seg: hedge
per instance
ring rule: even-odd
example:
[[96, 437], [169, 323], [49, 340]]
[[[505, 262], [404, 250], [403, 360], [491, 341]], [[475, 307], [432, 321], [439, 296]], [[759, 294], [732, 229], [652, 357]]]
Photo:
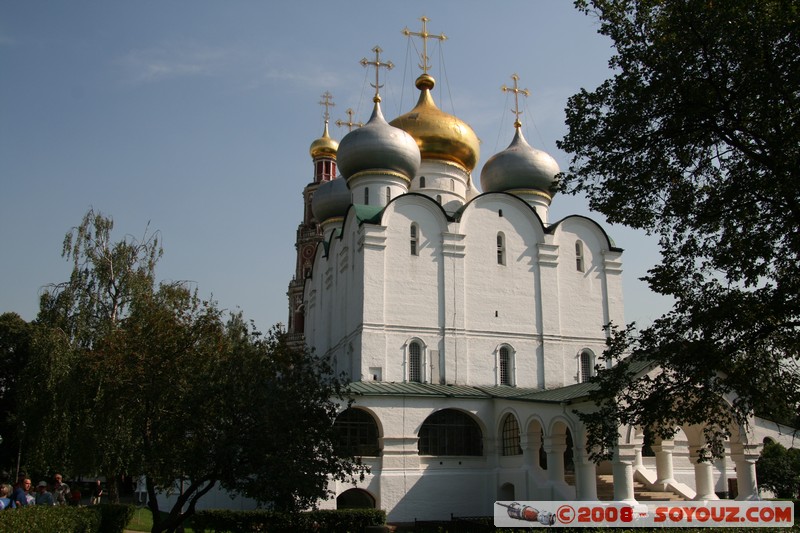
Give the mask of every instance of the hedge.
[[28, 506], [17, 509], [7, 509], [0, 512], [0, 533], [62, 533], [66, 532], [75, 533], [121, 533], [132, 517], [135, 507], [127, 505], [105, 504], [89, 507], [55, 506]]
[[197, 533], [249, 532], [270, 533], [294, 533], [300, 531], [308, 531], [317, 533], [357, 533], [365, 531], [368, 526], [385, 524], [386, 518], [385, 511], [372, 509], [349, 509], [347, 510], [320, 510], [291, 514], [274, 511], [246, 511], [206, 510], [197, 512], [193, 517], [192, 528]]

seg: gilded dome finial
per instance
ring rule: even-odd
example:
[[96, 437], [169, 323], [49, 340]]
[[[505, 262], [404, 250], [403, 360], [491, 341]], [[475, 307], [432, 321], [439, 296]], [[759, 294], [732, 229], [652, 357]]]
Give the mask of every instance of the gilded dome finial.
[[311, 156], [315, 159], [319, 157], [327, 157], [335, 159], [338, 147], [338, 143], [330, 137], [328, 127], [330, 117], [329, 108], [335, 106], [331, 93], [327, 91], [321, 95], [322, 100], [318, 103], [325, 107], [324, 118], [324, 128], [322, 137], [316, 140], [311, 144], [310, 151]]
[[514, 113], [516, 118], [513, 126], [518, 129], [522, 124], [520, 118], [522, 112], [519, 107], [519, 95], [521, 94], [526, 97], [530, 96], [530, 91], [527, 89], [518, 89], [518, 83], [519, 77], [515, 72], [511, 77], [514, 82], [513, 87], [509, 88], [505, 84], [500, 88], [504, 92], [513, 92], [515, 99], [515, 106], [512, 110]]
[[390, 70], [395, 66], [391, 61], [383, 62], [380, 59], [380, 54], [382, 50], [377, 44], [372, 50], [375, 54], [375, 61], [370, 61], [363, 57], [360, 62], [364, 67], [373, 66], [375, 67], [375, 84], [369, 84], [375, 88], [375, 95], [373, 99], [374, 103], [379, 103], [381, 100], [379, 93], [379, 89], [384, 85], [379, 84], [379, 69], [382, 67]]
[[427, 23], [429, 20], [425, 15], [418, 20], [422, 21], [422, 32], [413, 32], [406, 27], [402, 31], [403, 34], [408, 37], [415, 36], [421, 38], [423, 43], [423, 51], [421, 55], [421, 59], [422, 63], [418, 66], [423, 70], [423, 76], [428, 74], [428, 71], [431, 67], [429, 63], [429, 57], [427, 51], [427, 42], [429, 38], [436, 39], [440, 41], [446, 40], [447, 38], [443, 33], [439, 35], [432, 35], [427, 32]]
[[348, 120], [349, 121], [345, 122], [339, 119], [335, 122], [337, 126], [341, 127], [345, 126], [348, 127], [348, 132], [352, 131], [354, 127], [361, 127], [365, 124], [361, 122], [353, 122], [353, 116], [354, 112], [351, 107], [346, 110], [346, 114], [348, 115]]

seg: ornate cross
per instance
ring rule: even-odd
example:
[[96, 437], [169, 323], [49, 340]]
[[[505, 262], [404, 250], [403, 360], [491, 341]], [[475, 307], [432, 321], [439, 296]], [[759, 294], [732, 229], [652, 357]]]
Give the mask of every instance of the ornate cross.
[[504, 92], [513, 92], [515, 97], [515, 108], [512, 110], [516, 117], [514, 125], [516, 128], [521, 127], [520, 115], [523, 113], [519, 108], [519, 102], [518, 98], [520, 93], [526, 97], [530, 96], [530, 91], [527, 89], [518, 89], [518, 83], [519, 77], [516, 73], [511, 76], [514, 83], [513, 87], [509, 89], [505, 84], [500, 88]]
[[321, 95], [322, 101], [319, 102], [319, 104], [324, 106], [325, 108], [324, 118], [326, 123], [328, 123], [330, 117], [329, 112], [329, 108], [335, 106], [335, 104], [332, 99], [332, 95], [327, 91]]
[[384, 62], [380, 61], [380, 54], [382, 50], [377, 44], [372, 50], [375, 54], [375, 61], [370, 61], [363, 57], [360, 62], [364, 67], [373, 66], [375, 67], [375, 84], [369, 84], [375, 88], [375, 95], [374, 99], [377, 103], [380, 101], [379, 90], [383, 85], [379, 85], [379, 69], [383, 67], [390, 71], [395, 65], [390, 61]]
[[339, 120], [336, 121], [336, 125], [340, 127], [347, 126], [349, 131], [353, 131], [352, 130], [354, 126], [361, 127], [365, 124], [361, 122], [353, 122], [353, 116], [354, 112], [351, 107], [346, 110], [346, 114], [348, 115], [348, 121], [346, 122]]
[[421, 37], [423, 42], [422, 64], [419, 65], [425, 75], [431, 67], [429, 63], [429, 58], [427, 52], [427, 42], [429, 38], [436, 39], [443, 41], [448, 38], [443, 34], [437, 35], [432, 35], [427, 32], [427, 22], [430, 20], [424, 16], [419, 19], [422, 21], [422, 32], [412, 32], [407, 27], [402, 30], [403, 34], [408, 37], [413, 36]]

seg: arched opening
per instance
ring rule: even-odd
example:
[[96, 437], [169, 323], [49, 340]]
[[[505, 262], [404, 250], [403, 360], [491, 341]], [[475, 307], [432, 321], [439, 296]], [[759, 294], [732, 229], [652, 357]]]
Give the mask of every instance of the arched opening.
[[418, 447], [419, 455], [452, 456], [481, 456], [483, 452], [482, 432], [476, 421], [466, 413], [453, 409], [444, 409], [429, 416], [422, 425], [419, 432]]
[[520, 432], [519, 425], [516, 418], [513, 414], [509, 413], [503, 418], [502, 433], [502, 456], [509, 456], [522, 455], [522, 450], [520, 444]]
[[497, 500], [502, 501], [510, 501], [516, 499], [515, 492], [515, 488], [513, 484], [509, 483], [506, 483], [499, 487]]
[[355, 456], [367, 456], [376, 457], [380, 455], [379, 434], [378, 426], [371, 414], [363, 410], [354, 408], [349, 408], [339, 414], [333, 425], [338, 434], [338, 445], [344, 454]]
[[375, 508], [375, 498], [365, 490], [356, 488], [352, 488], [347, 490], [336, 497], [336, 509], [371, 509]]

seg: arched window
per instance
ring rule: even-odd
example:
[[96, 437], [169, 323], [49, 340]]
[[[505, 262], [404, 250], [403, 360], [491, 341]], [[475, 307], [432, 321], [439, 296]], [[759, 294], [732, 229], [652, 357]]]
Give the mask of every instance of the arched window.
[[441, 205], [442, 203], [442, 196], [440, 195], [436, 195], [436, 202]]
[[588, 381], [593, 374], [594, 366], [593, 361], [594, 357], [591, 351], [587, 350], [583, 350], [580, 354], [580, 382], [584, 382]]
[[410, 253], [415, 256], [418, 255], [418, 226], [413, 222], [410, 227]]
[[337, 443], [344, 454], [355, 456], [371, 456], [375, 457], [380, 455], [380, 448], [378, 438], [378, 427], [374, 419], [368, 412], [353, 408], [349, 408], [338, 415], [334, 424], [337, 434]]
[[585, 270], [583, 247], [583, 243], [579, 240], [575, 242], [576, 265], [576, 269], [580, 272], [584, 272]]
[[522, 450], [520, 444], [520, 432], [519, 425], [516, 418], [513, 414], [509, 413], [504, 417], [502, 427], [502, 456], [513, 456], [522, 454]]
[[385, 196], [386, 203], [388, 206], [388, 204], [391, 200], [391, 189], [390, 187], [386, 187]]
[[364, 192], [364, 203], [365, 205], [369, 205], [369, 188], [367, 187], [365, 187]]
[[455, 183], [454, 179], [450, 178], [451, 191], [454, 191], [455, 189]]
[[498, 360], [498, 368], [499, 378], [498, 380], [500, 385], [506, 385], [510, 386], [513, 385], [513, 364], [510, 350], [506, 345], [499, 348]]
[[452, 409], [444, 409], [429, 416], [422, 425], [419, 433], [418, 446], [419, 455], [452, 456], [479, 456], [483, 455], [482, 434], [479, 426], [468, 414]]
[[408, 345], [408, 381], [413, 382], [423, 382], [422, 369], [422, 352], [420, 342], [414, 341]]
[[503, 216], [503, 210], [501, 209], [499, 209], [498, 212], [499, 217], [502, 218]]
[[420, 176], [419, 183], [420, 188], [425, 188], [426, 186], [426, 180], [425, 176]]
[[497, 264], [502, 265], [506, 265], [506, 257], [505, 240], [503, 232], [498, 232], [497, 237]]
[[366, 490], [355, 488], [351, 488], [336, 497], [336, 509], [361, 509], [366, 508], [371, 509], [375, 509], [375, 499]]

